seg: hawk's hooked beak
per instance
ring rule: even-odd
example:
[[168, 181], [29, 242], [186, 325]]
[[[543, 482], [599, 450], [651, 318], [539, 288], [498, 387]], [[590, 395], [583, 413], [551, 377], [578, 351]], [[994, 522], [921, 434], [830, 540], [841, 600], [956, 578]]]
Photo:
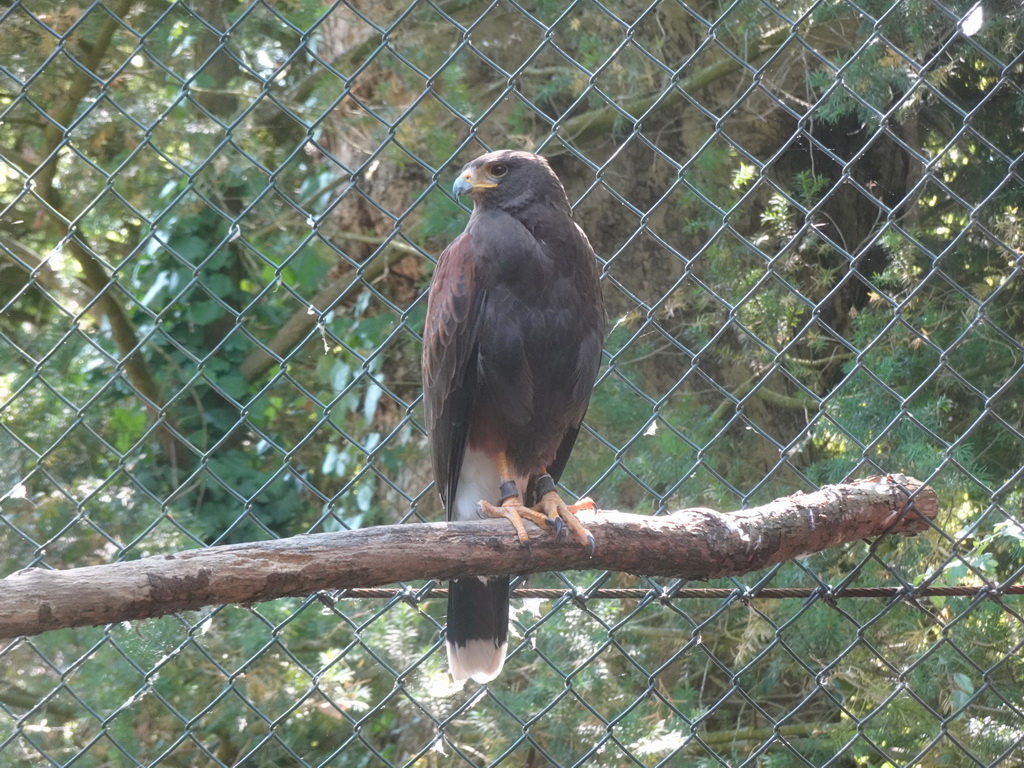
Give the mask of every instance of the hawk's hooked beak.
[[494, 188], [498, 185], [489, 178], [482, 168], [476, 168], [474, 169], [464, 169], [461, 175], [455, 182], [453, 186], [453, 192], [456, 197], [472, 193], [474, 191]]

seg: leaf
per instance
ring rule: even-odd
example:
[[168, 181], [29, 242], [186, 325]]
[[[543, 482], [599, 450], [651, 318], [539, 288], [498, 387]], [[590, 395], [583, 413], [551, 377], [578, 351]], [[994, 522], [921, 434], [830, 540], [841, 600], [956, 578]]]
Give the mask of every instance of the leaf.
[[343, 361], [339, 360], [332, 365], [330, 373], [330, 382], [332, 390], [334, 394], [340, 394], [346, 387], [350, 383], [352, 375], [352, 367]]
[[[179, 236], [175, 235], [167, 242], [167, 247], [182, 260], [194, 266], [201, 262], [209, 253], [210, 247], [205, 239], [192, 235]], [[179, 224], [183, 228], [194, 222], [191, 217], [187, 220], [183, 219]]]
[[967, 705], [970, 701], [975, 691], [973, 680], [968, 675], [958, 672], [952, 675], [952, 686], [950, 702], [953, 709], [958, 710]]
[[[370, 379], [364, 399], [363, 404], [363, 417], [368, 424], [372, 423], [377, 409], [378, 404], [384, 392], [383, 388], [379, 385], [375, 379]], [[382, 379], [382, 374], [378, 373], [376, 379]]]
[[190, 319], [198, 325], [206, 325], [223, 316], [225, 311], [216, 301], [210, 300], [192, 302], [188, 306], [188, 311]]
[[358, 487], [356, 494], [356, 505], [359, 510], [364, 513], [369, 512], [376, 487], [376, 483], [368, 480]]
[[146, 428], [147, 417], [143, 409], [118, 407], [112, 410], [109, 425], [113, 432], [113, 445], [121, 454], [126, 453], [141, 436]]

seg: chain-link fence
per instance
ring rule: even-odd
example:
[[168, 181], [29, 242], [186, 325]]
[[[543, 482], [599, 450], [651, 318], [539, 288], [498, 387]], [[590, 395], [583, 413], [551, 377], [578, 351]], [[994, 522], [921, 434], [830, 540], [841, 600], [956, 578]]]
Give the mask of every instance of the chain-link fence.
[[[1024, 574], [1024, 275], [1024, 174], [1024, 9], [1017, 0], [706, 0], [330, 2], [88, 2], [17, 2], [0, 5], [0, 552], [3, 572], [100, 564], [216, 544], [443, 517], [431, 481], [421, 417], [418, 351], [433, 258], [463, 228], [467, 213], [448, 192], [458, 167], [487, 148], [528, 148], [550, 157], [600, 258], [610, 331], [601, 376], [564, 482], [567, 494], [592, 495], [601, 507], [655, 514], [692, 505], [734, 509], [847, 478], [900, 471], [931, 483], [943, 502], [937, 527], [916, 539], [862, 542], [723, 583], [707, 599], [666, 597], [683, 584], [595, 571], [531, 578], [543, 597], [513, 598], [509, 659], [501, 678], [486, 686], [452, 684], [443, 656], [444, 604], [430, 584], [406, 585], [375, 599], [313, 596], [0, 641], [0, 766], [388, 765], [1007, 766], [1024, 764], [1024, 624], [1019, 597], [1005, 594]], [[901, 587], [886, 599], [835, 597], [840, 587]], [[928, 586], [976, 587], [968, 597], [929, 596]], [[806, 588], [801, 599], [759, 598], [767, 588]]]

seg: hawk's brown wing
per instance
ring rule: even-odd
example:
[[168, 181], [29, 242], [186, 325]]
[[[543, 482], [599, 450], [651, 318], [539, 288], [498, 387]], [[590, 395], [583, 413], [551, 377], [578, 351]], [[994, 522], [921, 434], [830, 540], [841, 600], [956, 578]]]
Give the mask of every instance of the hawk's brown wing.
[[477, 391], [476, 353], [483, 296], [476, 288], [474, 271], [475, 257], [470, 236], [467, 232], [459, 236], [439, 257], [431, 285], [423, 344], [424, 407], [435, 475], [443, 503], [450, 516]]

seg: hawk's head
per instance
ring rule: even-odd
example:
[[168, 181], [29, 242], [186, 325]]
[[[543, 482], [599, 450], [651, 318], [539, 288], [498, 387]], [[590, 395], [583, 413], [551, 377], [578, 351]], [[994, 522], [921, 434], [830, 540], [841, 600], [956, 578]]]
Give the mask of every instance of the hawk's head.
[[533, 204], [551, 204], [568, 212], [570, 208], [563, 186], [544, 157], [528, 152], [515, 150], [500, 150], [482, 155], [464, 166], [452, 189], [456, 196], [470, 195], [476, 206], [506, 210], [511, 213]]

